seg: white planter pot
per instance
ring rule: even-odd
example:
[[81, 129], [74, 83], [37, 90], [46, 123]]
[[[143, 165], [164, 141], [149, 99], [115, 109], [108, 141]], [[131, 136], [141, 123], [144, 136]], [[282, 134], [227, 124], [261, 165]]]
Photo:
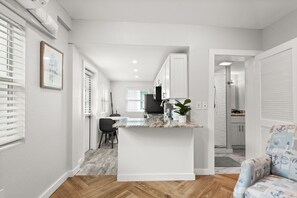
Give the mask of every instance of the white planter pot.
[[180, 123], [186, 123], [186, 116], [182, 116], [180, 114], [178, 118], [179, 122]]

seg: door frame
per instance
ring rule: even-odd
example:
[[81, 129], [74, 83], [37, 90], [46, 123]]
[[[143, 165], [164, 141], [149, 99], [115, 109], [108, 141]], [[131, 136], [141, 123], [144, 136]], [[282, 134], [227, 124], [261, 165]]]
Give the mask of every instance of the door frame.
[[214, 131], [215, 127], [214, 100], [214, 91], [213, 87], [214, 83], [214, 77], [215, 71], [214, 73], [215, 65], [215, 56], [218, 55], [227, 55], [248, 56], [252, 56], [254, 57], [262, 52], [263, 51], [255, 50], [240, 50], [220, 49], [210, 49], [209, 52], [209, 89], [208, 110], [208, 124], [209, 138], [208, 161], [208, 165], [210, 173], [208, 174], [215, 174], [215, 162], [214, 164], [215, 150], [214, 148], [215, 144], [215, 140]]
[[[91, 117], [87, 119], [89, 119], [91, 130], [89, 134], [89, 138], [90, 146], [89, 144], [90, 149], [95, 150], [97, 149], [97, 135], [98, 137], [97, 130], [97, 111], [98, 103], [97, 105], [98, 97], [98, 92], [97, 88], [98, 80], [98, 75], [96, 70], [97, 69], [92, 66], [88, 60], [84, 59], [82, 61], [82, 76], [83, 82], [82, 97], [83, 95], [82, 104], [83, 102], [82, 107], [83, 107], [82, 112], [84, 112], [85, 105], [84, 102], [85, 95], [84, 97], [85, 77], [85, 71], [86, 69], [93, 73], [92, 80], [93, 83], [91, 88], [92, 90], [92, 95], [91, 99], [92, 105], [91, 110], [92, 108]], [[83, 126], [83, 130], [87, 129], [86, 128], [85, 123], [86, 117], [83, 113], [83, 121], [84, 119]], [[84, 130], [83, 135], [83, 143], [84, 145], [85, 132]]]

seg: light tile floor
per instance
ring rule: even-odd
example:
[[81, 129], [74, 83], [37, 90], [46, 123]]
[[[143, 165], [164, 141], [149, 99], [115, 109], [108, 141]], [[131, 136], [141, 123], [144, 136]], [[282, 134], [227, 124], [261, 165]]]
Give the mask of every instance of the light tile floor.
[[[232, 154], [215, 154], [215, 156], [227, 156], [233, 159], [241, 164], [245, 159], [245, 150], [243, 149], [234, 149]], [[240, 167], [215, 167], [215, 174], [229, 174], [240, 173]]]
[[[117, 175], [117, 159], [118, 151], [117, 144], [114, 144], [114, 148], [112, 150], [109, 143], [105, 144], [102, 144], [100, 149], [94, 150], [89, 150], [86, 154], [85, 160], [81, 166], [81, 168], [77, 175]], [[245, 150], [241, 149], [234, 149], [232, 154], [216, 154], [216, 156], [227, 156], [233, 159], [241, 164], [245, 159]], [[215, 174], [229, 174], [240, 173], [240, 167], [215, 167]]]
[[117, 162], [118, 150], [117, 145], [118, 144], [114, 143], [114, 147], [112, 150], [110, 143], [103, 143], [100, 149], [94, 150], [89, 150], [86, 154], [85, 159], [86, 160], [82, 163], [80, 171], [76, 174], [79, 175], [117, 175]]

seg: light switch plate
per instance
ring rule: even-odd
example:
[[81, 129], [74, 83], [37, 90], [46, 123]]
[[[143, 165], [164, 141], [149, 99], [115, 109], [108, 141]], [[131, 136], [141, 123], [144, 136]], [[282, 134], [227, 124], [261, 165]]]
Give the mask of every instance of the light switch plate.
[[203, 102], [202, 109], [206, 110], [208, 106], [206, 102]]
[[196, 104], [196, 109], [198, 109], [198, 110], [202, 109], [202, 105], [201, 101], [197, 101]]

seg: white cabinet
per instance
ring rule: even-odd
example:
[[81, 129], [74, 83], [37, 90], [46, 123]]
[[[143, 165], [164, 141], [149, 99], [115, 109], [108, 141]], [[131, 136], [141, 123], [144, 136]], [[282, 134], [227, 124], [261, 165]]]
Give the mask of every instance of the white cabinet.
[[159, 71], [154, 81], [154, 86], [157, 87], [155, 86], [160, 86], [161, 82], [160, 81], [160, 71]]
[[165, 81], [164, 94], [164, 98], [170, 98], [170, 92], [171, 94], [170, 85], [170, 62], [169, 58], [167, 58], [164, 65], [165, 77]]
[[170, 56], [170, 92], [171, 90], [169, 97], [172, 98], [187, 98], [188, 96], [188, 77], [187, 60], [187, 56], [184, 54], [175, 54]]
[[165, 99], [166, 82], [165, 81], [165, 68], [163, 65], [159, 73], [160, 75], [159, 74], [160, 84], [162, 88], [162, 96], [161, 94], [162, 100]]
[[245, 117], [243, 116], [235, 116], [231, 118], [232, 137], [232, 145], [235, 146], [244, 146], [245, 144]]
[[156, 77], [154, 81], [154, 86], [161, 86], [162, 88], [162, 99], [187, 98], [188, 96], [188, 71], [187, 58], [187, 54], [170, 54], [162, 66]]

